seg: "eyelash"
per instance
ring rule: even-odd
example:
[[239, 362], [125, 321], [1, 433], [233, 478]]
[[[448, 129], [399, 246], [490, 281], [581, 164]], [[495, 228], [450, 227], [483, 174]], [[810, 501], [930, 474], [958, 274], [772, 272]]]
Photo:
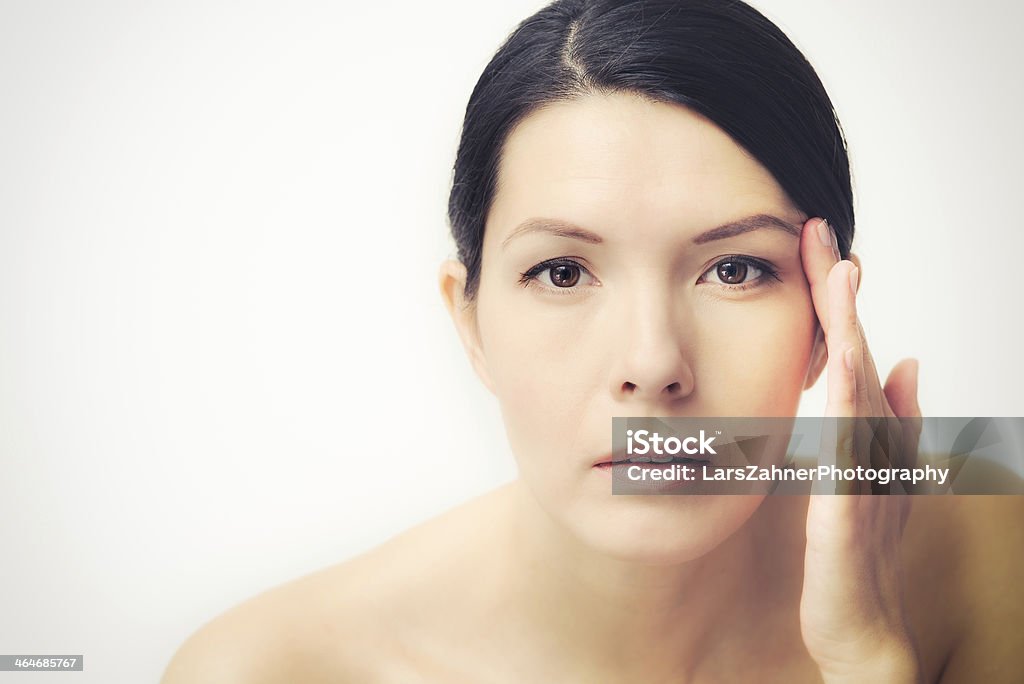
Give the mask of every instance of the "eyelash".
[[[721, 285], [726, 289], [732, 291], [744, 291], [753, 287], [759, 287], [763, 281], [770, 279], [781, 281], [778, 271], [770, 264], [759, 259], [737, 255], [731, 255], [718, 260], [706, 271], [702, 273], [701, 278], [723, 263], [740, 263], [762, 270], [762, 275], [752, 282], [738, 285]], [[524, 288], [533, 286], [539, 275], [545, 271], [558, 266], [573, 266], [589, 274], [587, 269], [577, 262], [571, 259], [562, 257], [543, 261], [520, 275], [519, 284]], [[572, 296], [578, 294], [581, 288], [576, 287], [566, 288], [552, 288], [545, 286], [541, 286], [546, 290], [558, 295], [567, 295]]]

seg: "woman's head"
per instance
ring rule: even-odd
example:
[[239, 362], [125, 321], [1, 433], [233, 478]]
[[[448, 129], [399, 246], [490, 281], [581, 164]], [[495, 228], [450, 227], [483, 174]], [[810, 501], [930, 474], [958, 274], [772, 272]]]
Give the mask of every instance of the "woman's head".
[[631, 92], [653, 100], [684, 105], [715, 123], [769, 171], [796, 205], [809, 215], [826, 217], [835, 230], [843, 259], [849, 254], [854, 232], [854, 214], [848, 157], [843, 134], [826, 91], [811, 65], [780, 29], [753, 8], [737, 0], [557, 0], [522, 22], [496, 53], [480, 77], [467, 105], [449, 200], [449, 219], [461, 262], [467, 267], [465, 300], [473, 303], [479, 282], [483, 236], [498, 185], [503, 147], [511, 131], [528, 115], [547, 104], [601, 92]]
[[[610, 497], [611, 480], [592, 464], [610, 452], [612, 416], [794, 416], [802, 391], [816, 380], [826, 358], [800, 256], [799, 229], [809, 216], [827, 216], [835, 226], [843, 255], [848, 255], [853, 223], [847, 156], [827, 98], [811, 68], [775, 26], [739, 2], [695, 2], [556, 2], [522, 24], [486, 68], [468, 106], [451, 199], [451, 218], [460, 256], [442, 268], [442, 290], [477, 373], [498, 399], [522, 478], [547, 513], [588, 545], [651, 562], [679, 561], [708, 551], [746, 520], [761, 501], [756, 497]], [[687, 536], [680, 537], [676, 509], [687, 509]]]

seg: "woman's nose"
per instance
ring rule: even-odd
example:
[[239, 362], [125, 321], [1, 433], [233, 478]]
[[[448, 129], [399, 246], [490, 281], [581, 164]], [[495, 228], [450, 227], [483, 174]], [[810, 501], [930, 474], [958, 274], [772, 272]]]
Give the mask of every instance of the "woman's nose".
[[649, 298], [628, 308], [630, 312], [621, 319], [613, 334], [618, 351], [611, 378], [613, 395], [620, 399], [644, 400], [650, 402], [676, 401], [690, 395], [694, 389], [694, 380], [689, 357], [694, 336], [687, 334], [687, 329], [692, 330], [692, 326], [678, 309], [679, 304], [669, 297]]

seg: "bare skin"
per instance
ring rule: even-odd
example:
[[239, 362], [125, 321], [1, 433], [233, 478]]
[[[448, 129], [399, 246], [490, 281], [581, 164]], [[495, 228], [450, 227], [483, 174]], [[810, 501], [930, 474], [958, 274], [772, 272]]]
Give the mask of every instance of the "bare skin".
[[[849, 506], [857, 497], [709, 497], [615, 497], [594, 462], [605, 454], [611, 416], [794, 416], [802, 393], [827, 370], [830, 415], [918, 415], [915, 364], [899, 363], [882, 386], [855, 313], [858, 258], [842, 259], [815, 233], [818, 221], [798, 210], [767, 171], [713, 124], [684, 108], [618, 94], [589, 96], [534, 112], [509, 136], [484, 237], [480, 289], [475, 302], [464, 301], [465, 267], [452, 260], [441, 266], [441, 292], [475, 371], [500, 404], [520, 478], [404, 533], [366, 554], [259, 596], [209, 624], [179, 652], [163, 681], [328, 682], [844, 682], [969, 682], [987, 667], [1005, 668], [983, 681], [1014, 681], [1023, 673], [1006, 669], [1019, 651], [1023, 601], [1015, 574], [1024, 562], [1021, 497], [919, 497], [906, 520], [896, 497], [869, 497], [879, 505]], [[776, 224], [714, 240], [701, 238], [709, 228], [759, 214], [777, 217]], [[745, 259], [743, 283], [724, 282], [717, 264]], [[852, 348], [855, 371], [843, 365]]]
[[[701, 644], [699, 663], [691, 674], [665, 678], [644, 668], [646, 661], [620, 658], [580, 661], [572, 656], [593, 636], [586, 620], [594, 614], [559, 614], [538, 600], [539, 562], [511, 542], [517, 484], [510, 483], [419, 525], [360, 556], [263, 593], [206, 624], [182, 649], [162, 682], [382, 682], [510, 683], [528, 681], [591, 682], [821, 682], [816, 666], [800, 640], [797, 610], [802, 580], [803, 544], [801, 527], [808, 496], [769, 497], [745, 530], [761, 529], [757, 563], [750, 566], [741, 600], [715, 604], [726, 628]], [[903, 536], [906, 608], [917, 638], [926, 682], [1017, 682], [1021, 671], [1004, 665], [1019, 646], [1024, 600], [1015, 574], [1024, 558], [1024, 538], [1018, 522], [1024, 515], [1024, 496], [919, 497]], [[595, 599], [588, 608], [599, 611], [601, 602]]]

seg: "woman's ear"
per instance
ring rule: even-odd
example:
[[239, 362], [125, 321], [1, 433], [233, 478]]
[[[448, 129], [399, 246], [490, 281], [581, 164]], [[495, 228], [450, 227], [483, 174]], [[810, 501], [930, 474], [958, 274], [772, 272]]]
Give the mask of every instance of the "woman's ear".
[[467, 301], [464, 295], [467, 276], [465, 265], [457, 259], [446, 259], [441, 266], [439, 274], [439, 285], [443, 301], [454, 323], [461, 342], [477, 375], [491, 393], [496, 394], [489, 374], [478, 326], [476, 303]]

